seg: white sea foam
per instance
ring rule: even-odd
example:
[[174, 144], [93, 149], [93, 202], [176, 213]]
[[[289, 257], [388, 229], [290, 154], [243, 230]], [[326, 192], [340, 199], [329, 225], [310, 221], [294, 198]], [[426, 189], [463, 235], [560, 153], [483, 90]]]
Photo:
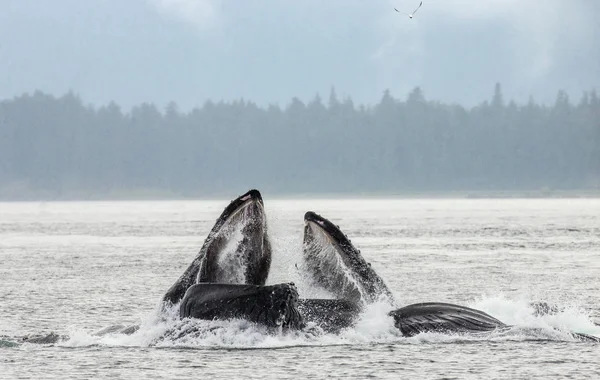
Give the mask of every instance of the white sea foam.
[[514, 327], [506, 331], [474, 334], [457, 334], [423, 333], [407, 339], [393, 326], [393, 319], [387, 314], [392, 310], [392, 306], [383, 302], [367, 305], [354, 327], [346, 329], [337, 335], [327, 334], [313, 325], [303, 331], [270, 331], [263, 327], [243, 320], [218, 321], [184, 320], [177, 319], [175, 306], [166, 316], [160, 317], [153, 313], [146, 318], [135, 333], [128, 335], [114, 333], [96, 337], [93, 332], [77, 329], [69, 331], [69, 339], [59, 344], [63, 346], [76, 347], [98, 345], [114, 346], [200, 348], [229, 348], [238, 349], [261, 348], [276, 348], [302, 346], [325, 346], [330, 345], [395, 343], [404, 344], [448, 343], [474, 341], [535, 340], [576, 341], [568, 331], [600, 336], [600, 329], [581, 309], [569, 307], [554, 315], [534, 316], [534, 311], [526, 299], [511, 300], [500, 296], [479, 299], [468, 305], [486, 312]]

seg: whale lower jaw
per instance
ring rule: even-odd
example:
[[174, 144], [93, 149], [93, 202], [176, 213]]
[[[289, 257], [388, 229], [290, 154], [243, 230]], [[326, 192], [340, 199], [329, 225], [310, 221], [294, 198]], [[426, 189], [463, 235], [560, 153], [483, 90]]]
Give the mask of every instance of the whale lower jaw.
[[297, 289], [293, 283], [260, 286], [259, 285], [222, 284], [214, 283], [203, 283], [194, 285], [188, 289], [180, 305], [180, 318], [193, 318], [205, 320], [215, 320], [242, 319], [272, 328], [279, 328], [302, 329], [305, 325], [303, 318], [297, 308], [298, 296]]

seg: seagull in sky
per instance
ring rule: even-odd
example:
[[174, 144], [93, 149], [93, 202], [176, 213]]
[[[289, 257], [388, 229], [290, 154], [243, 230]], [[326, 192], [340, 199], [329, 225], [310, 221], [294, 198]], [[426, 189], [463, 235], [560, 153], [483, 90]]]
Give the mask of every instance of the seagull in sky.
[[406, 15], [411, 19], [412, 19], [414, 15], [422, 5], [423, 2], [421, 1], [419, 5], [411, 14], [407, 14], [398, 10], [397, 8], [394, 8], [395, 11]]

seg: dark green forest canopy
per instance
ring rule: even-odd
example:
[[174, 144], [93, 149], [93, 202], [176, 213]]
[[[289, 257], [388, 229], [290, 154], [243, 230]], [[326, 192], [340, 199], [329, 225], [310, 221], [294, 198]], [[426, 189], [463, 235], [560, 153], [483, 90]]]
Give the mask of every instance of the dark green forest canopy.
[[279, 194], [374, 193], [412, 194], [422, 192], [555, 190], [598, 190], [600, 186], [600, 102], [595, 91], [587, 93], [577, 102], [571, 102], [567, 94], [560, 90], [554, 105], [537, 105], [533, 99], [526, 104], [504, 102], [500, 85], [496, 85], [492, 98], [471, 109], [427, 100], [418, 87], [404, 99], [394, 98], [387, 90], [379, 103], [373, 106], [355, 106], [351, 99], [338, 100], [333, 89], [327, 102], [318, 97], [306, 104], [296, 98], [283, 108], [277, 106], [259, 107], [250, 101], [210, 102], [188, 112], [179, 112], [176, 103], [169, 104], [163, 112], [151, 104], [142, 104], [125, 113], [115, 103], [97, 108], [86, 105], [72, 92], [58, 98], [39, 92], [0, 102], [0, 198], [31, 198], [108, 197], [113, 195], [160, 194], [170, 196], [199, 197], [240, 193], [252, 187]]

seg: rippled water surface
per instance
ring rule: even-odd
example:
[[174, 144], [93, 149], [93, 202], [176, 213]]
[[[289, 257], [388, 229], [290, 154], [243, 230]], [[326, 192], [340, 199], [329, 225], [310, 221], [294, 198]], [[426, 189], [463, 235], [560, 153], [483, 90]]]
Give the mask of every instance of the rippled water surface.
[[[304, 211], [314, 210], [339, 225], [395, 293], [401, 304], [442, 300], [478, 308], [524, 331], [482, 338], [425, 334], [412, 338], [402, 338], [386, 315], [391, 306], [375, 304], [364, 313], [356, 327], [337, 336], [304, 334], [270, 335], [242, 321], [211, 322], [204, 333], [182, 339], [158, 339], [170, 327], [154, 318], [159, 299], [193, 259], [214, 222], [229, 201], [0, 203], [0, 378], [82, 379], [108, 377], [127, 379], [153, 378], [254, 379], [312, 378], [599, 378], [600, 344], [576, 342], [564, 330], [600, 335], [600, 282], [600, 199], [520, 200], [271, 200], [264, 194], [274, 255], [269, 283], [296, 281], [303, 297], [312, 293], [295, 268], [301, 248]], [[51, 332], [69, 336], [68, 340], [54, 345], [14, 344], [20, 336]], [[92, 332], [116, 323], [141, 323], [141, 329], [130, 337], [116, 334], [97, 338]], [[567, 308], [555, 316], [534, 317], [527, 303], [539, 300], [548, 301]], [[538, 333], [527, 333], [533, 326]]]

